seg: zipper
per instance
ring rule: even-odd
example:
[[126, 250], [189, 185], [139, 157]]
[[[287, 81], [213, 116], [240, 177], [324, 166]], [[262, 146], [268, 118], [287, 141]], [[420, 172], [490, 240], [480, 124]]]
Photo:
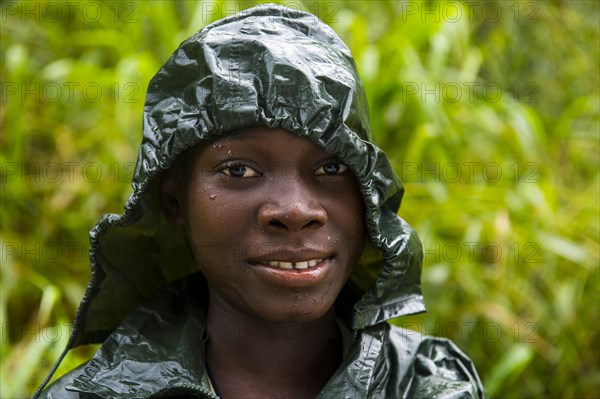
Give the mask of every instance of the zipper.
[[[176, 388], [170, 387], [165, 388], [151, 395], [148, 399], [153, 399], [166, 398], [165, 394], [167, 394], [171, 391], [173, 394], [188, 393], [198, 396], [198, 394], [203, 395], [198, 397], [213, 399], [221, 399], [217, 396], [210, 390], [201, 385], [184, 383], [186, 384], [182, 384]], [[181, 387], [181, 391], [177, 389]]]

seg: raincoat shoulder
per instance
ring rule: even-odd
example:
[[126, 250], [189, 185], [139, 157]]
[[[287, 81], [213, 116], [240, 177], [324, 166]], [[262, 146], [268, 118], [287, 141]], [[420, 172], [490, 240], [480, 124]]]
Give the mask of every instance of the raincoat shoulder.
[[[194, 294], [199, 282], [193, 277], [184, 281], [171, 284], [148, 300], [139, 305], [105, 341], [95, 355], [87, 362], [63, 376], [42, 392], [40, 398], [74, 398], [133, 399], [156, 397], [178, 397], [183, 393], [199, 397], [216, 398], [211, 392], [204, 359], [205, 331], [205, 309]], [[182, 284], [191, 289], [181, 290]]]
[[482, 399], [487, 397], [476, 370], [471, 360], [451, 341], [447, 339], [423, 335], [417, 332], [397, 327], [391, 326], [389, 337], [389, 358], [391, 366], [390, 380], [387, 385], [391, 390], [388, 397], [417, 398], [463, 398]]
[[44, 390], [38, 398], [43, 399], [80, 399], [79, 393], [67, 390], [67, 388], [76, 376], [80, 375], [85, 368], [87, 364], [87, 362], [70, 371], [55, 381], [49, 386]]

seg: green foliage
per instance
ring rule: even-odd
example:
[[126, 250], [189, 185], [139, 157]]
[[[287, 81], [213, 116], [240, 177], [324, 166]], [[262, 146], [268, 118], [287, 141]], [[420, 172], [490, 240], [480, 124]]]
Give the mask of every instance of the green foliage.
[[[291, 1], [282, 3], [310, 11], [332, 25], [353, 51], [369, 97], [373, 130], [408, 189], [400, 214], [419, 231], [425, 250], [423, 288], [429, 313], [394, 321], [401, 326], [451, 338], [472, 358], [491, 397], [596, 397], [600, 396], [599, 293], [599, 176], [600, 88], [599, 7], [593, 1], [511, 2], [433, 2], [383, 1], [313, 2]], [[256, 2], [128, 1], [30, 2], [2, 2], [1, 59], [1, 161], [0, 254], [1, 398], [30, 395], [65, 346], [74, 313], [89, 277], [87, 232], [101, 213], [119, 212], [128, 194], [140, 132], [144, 92], [150, 78], [182, 40], [208, 23]], [[68, 356], [58, 375], [86, 360], [95, 348], [80, 348]]]

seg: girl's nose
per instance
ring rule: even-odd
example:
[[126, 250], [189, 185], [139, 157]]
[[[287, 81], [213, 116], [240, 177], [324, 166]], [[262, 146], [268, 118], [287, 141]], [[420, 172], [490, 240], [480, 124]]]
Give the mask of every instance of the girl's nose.
[[308, 189], [302, 187], [300, 183], [296, 183], [288, 186], [284, 193], [278, 196], [273, 196], [272, 200], [268, 201], [260, 207], [258, 214], [258, 221], [261, 227], [267, 230], [275, 231], [284, 230], [292, 232], [296, 232], [305, 229], [313, 229], [323, 227], [327, 222], [327, 212]]

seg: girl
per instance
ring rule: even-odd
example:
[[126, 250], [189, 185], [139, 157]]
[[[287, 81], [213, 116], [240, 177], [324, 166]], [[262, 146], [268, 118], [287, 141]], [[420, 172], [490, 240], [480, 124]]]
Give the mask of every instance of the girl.
[[373, 143], [365, 95], [350, 52], [334, 32], [312, 15], [276, 5], [259, 6], [211, 24], [182, 43], [149, 84], [144, 114], [144, 132], [131, 194], [122, 215], [104, 215], [90, 233], [92, 277], [78, 313], [67, 349], [93, 342], [104, 343], [96, 355], [40, 393], [43, 398], [317, 398], [485, 397], [473, 364], [450, 341], [423, 336], [387, 324], [391, 318], [425, 311], [419, 283], [422, 255], [416, 232], [397, 215], [404, 190], [383, 152]]

